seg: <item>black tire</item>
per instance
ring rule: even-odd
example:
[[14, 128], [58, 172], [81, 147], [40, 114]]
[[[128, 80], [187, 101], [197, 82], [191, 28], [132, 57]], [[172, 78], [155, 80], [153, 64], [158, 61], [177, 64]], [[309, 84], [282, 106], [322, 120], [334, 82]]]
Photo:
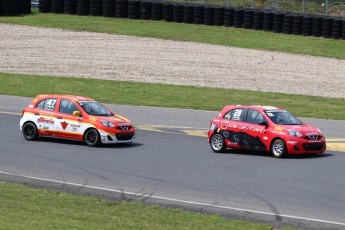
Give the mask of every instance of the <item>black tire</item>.
[[100, 137], [99, 132], [95, 129], [92, 128], [87, 130], [84, 136], [84, 138], [86, 145], [90, 147], [94, 147], [99, 145], [101, 141], [100, 142]]
[[271, 152], [273, 156], [277, 158], [281, 158], [287, 155], [287, 151], [285, 142], [281, 139], [277, 139], [273, 141], [271, 145]]
[[221, 153], [225, 151], [226, 147], [224, 137], [220, 134], [215, 134], [211, 137], [210, 141], [210, 145], [212, 150], [217, 153]]
[[28, 122], [24, 124], [22, 128], [22, 133], [23, 135], [26, 140], [31, 141], [36, 140], [38, 137], [38, 132], [37, 128], [35, 124], [31, 122]]

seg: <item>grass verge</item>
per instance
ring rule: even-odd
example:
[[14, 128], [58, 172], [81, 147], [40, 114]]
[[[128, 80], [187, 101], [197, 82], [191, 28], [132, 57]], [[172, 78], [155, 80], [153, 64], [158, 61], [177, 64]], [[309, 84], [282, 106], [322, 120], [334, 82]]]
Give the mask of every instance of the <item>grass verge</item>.
[[173, 229], [240, 229], [266, 230], [271, 229], [269, 225], [250, 223], [242, 221], [225, 219], [217, 215], [206, 215], [185, 211], [179, 209], [161, 208], [156, 205], [144, 205], [138, 202], [108, 202], [100, 198], [94, 197], [89, 197], [45, 190], [36, 190], [20, 185], [16, 185], [4, 182], [0, 182], [0, 229], [24, 229], [28, 230], [33, 229], [37, 230], [42, 229], [162, 229], [166, 230]]
[[237, 47], [258, 49], [309, 55], [345, 59], [345, 40], [339, 40], [280, 34], [270, 32], [241, 29], [230, 27], [223, 27], [176, 23], [161, 21], [139, 20], [85, 16], [80, 16], [61, 14], [48, 14], [38, 13], [36, 8], [31, 15], [12, 17], [0, 17], [0, 23], [9, 23], [33, 26], [56, 28], [67, 29], [79, 31], [86, 31], [137, 36], [196, 42], [203, 43]]
[[326, 119], [345, 120], [345, 99], [338, 99], [312, 96], [296, 95], [227, 89], [157, 84], [126, 82], [106, 80], [85, 79], [77, 78], [55, 77], [28, 75], [0, 73], [0, 94], [18, 96], [33, 97], [39, 94], [72, 94], [88, 96], [105, 103], [150, 106], [178, 108], [186, 108], [190, 109], [218, 111], [225, 105], [230, 104], [256, 104], [278, 106], [287, 109], [297, 116], [302, 117], [308, 117]]

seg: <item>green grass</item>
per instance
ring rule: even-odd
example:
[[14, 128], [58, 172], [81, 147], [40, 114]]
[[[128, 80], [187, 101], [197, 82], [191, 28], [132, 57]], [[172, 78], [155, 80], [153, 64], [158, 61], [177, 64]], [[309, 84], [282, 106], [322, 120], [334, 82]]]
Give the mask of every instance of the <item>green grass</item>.
[[187, 108], [191, 109], [219, 111], [224, 105], [231, 104], [256, 104], [278, 106], [289, 110], [297, 116], [341, 120], [345, 120], [345, 99], [338, 99], [319, 97], [273, 93], [227, 89], [221, 89], [201, 87], [183, 86], [142, 83], [136, 83], [106, 80], [102, 80], [40, 76], [0, 73], [0, 94], [5, 95], [12, 95], [29, 97], [33, 97], [39, 94], [46, 94], [50, 93], [61, 94], [72, 94], [88, 96], [105, 103], [150, 106], [178, 108]]
[[224, 229], [245, 230], [249, 229], [258, 230], [269, 230], [270, 226], [268, 225], [246, 222], [238, 220], [231, 220], [223, 218], [217, 215], [207, 215], [169, 208], [161, 208], [156, 205], [144, 205], [138, 202], [113, 202], [111, 203], [96, 197], [89, 197], [45, 190], [36, 190], [20, 185], [16, 185], [0, 182], [0, 229], [4, 229], [8, 230], [15, 229], [37, 230], [42, 229], [68, 229], [72, 230], [83, 229], [160, 229], [168, 230], [173, 229]]
[[241, 29], [230, 27], [221, 27], [167, 22], [161, 21], [137, 20], [84, 16], [77, 16], [62, 14], [43, 14], [35, 12], [31, 15], [12, 17], [0, 17], [0, 23], [9, 23], [45, 27], [68, 29], [79, 31], [88, 31], [136, 36], [149, 37], [165, 39], [188, 41], [211, 44], [258, 49], [310, 55], [345, 59], [345, 40], [339, 40], [299, 36], [294, 35], [278, 34], [271, 32]]

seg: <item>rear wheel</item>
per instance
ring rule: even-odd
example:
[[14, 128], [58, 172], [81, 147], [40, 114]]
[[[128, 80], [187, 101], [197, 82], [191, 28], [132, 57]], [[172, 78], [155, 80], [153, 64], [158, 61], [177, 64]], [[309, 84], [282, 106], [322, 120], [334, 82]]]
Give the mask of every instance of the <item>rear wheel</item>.
[[22, 133], [25, 139], [29, 141], [33, 141], [33, 140], [37, 139], [38, 135], [38, 133], [37, 128], [35, 124], [31, 122], [29, 122], [25, 124], [24, 125], [22, 128]]
[[219, 153], [224, 152], [225, 148], [226, 148], [225, 143], [224, 137], [222, 135], [218, 134], [214, 134], [211, 138], [210, 143], [211, 148], [214, 152]]
[[276, 139], [276, 141], [275, 139], [271, 145], [271, 153], [272, 153], [274, 157], [279, 158], [284, 157], [287, 153], [285, 142], [281, 139]]
[[100, 136], [97, 130], [95, 129], [89, 129], [85, 134], [84, 139], [86, 143], [89, 147], [93, 147], [99, 145], [100, 143]]

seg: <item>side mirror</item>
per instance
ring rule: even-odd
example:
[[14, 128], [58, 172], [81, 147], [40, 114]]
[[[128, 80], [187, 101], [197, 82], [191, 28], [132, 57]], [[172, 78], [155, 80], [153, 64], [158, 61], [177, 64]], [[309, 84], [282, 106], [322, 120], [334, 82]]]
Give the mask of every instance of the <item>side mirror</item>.
[[73, 111], [73, 115], [76, 116], [81, 116], [81, 112], [79, 111]]
[[259, 122], [259, 125], [264, 126], [266, 126], [267, 128], [268, 124], [267, 121], [263, 121]]

